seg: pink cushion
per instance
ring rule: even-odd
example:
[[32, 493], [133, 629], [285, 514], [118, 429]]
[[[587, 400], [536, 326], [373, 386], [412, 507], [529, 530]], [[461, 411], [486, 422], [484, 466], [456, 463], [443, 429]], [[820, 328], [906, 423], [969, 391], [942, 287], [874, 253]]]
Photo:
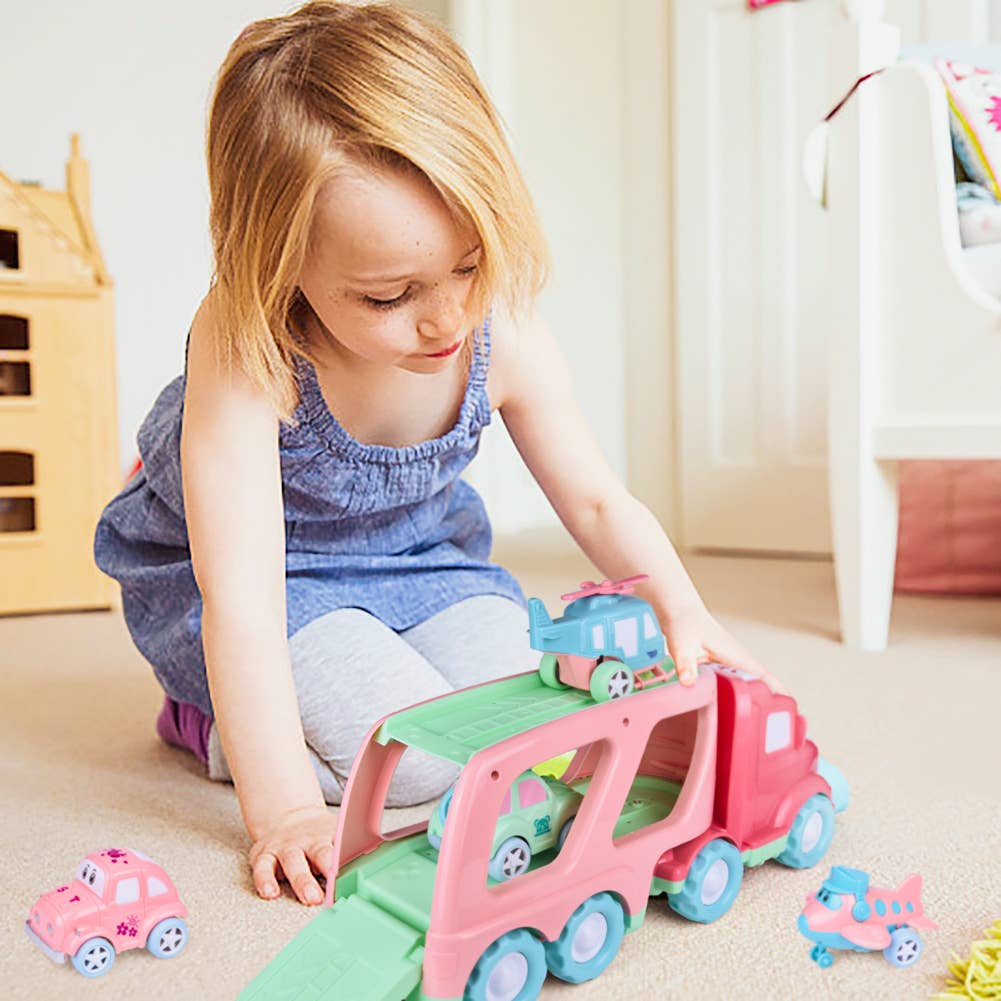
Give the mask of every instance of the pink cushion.
[[981, 594], [1001, 594], [1001, 461], [950, 460], [946, 461], [905, 461], [900, 463], [900, 515], [895, 588], [900, 591]]

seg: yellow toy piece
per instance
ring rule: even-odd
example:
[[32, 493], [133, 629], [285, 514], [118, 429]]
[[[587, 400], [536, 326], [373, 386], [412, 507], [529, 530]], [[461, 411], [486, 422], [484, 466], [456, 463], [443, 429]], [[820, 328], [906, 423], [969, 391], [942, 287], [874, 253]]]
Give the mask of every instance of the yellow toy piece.
[[973, 942], [969, 957], [964, 961], [955, 956], [949, 965], [951, 975], [946, 990], [935, 995], [931, 1001], [953, 1001], [958, 997], [982, 1000], [991, 999], [1001, 999], [1001, 919], [985, 931], [986, 938]]

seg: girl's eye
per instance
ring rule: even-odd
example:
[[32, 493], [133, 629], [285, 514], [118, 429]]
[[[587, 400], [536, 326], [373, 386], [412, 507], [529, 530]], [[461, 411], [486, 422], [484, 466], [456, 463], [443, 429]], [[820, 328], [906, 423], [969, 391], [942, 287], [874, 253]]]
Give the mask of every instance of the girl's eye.
[[399, 295], [390, 299], [378, 299], [367, 295], [363, 297], [366, 303], [376, 309], [390, 309], [403, 303], [410, 297], [412, 290], [409, 286], [406, 290]]
[[[365, 303], [375, 309], [388, 310], [402, 304], [412, 296], [414, 290], [412, 286], [408, 286], [401, 294], [390, 299], [380, 299], [366, 295], [362, 297]], [[455, 273], [465, 279], [475, 274], [479, 266], [475, 264], [456, 269]]]

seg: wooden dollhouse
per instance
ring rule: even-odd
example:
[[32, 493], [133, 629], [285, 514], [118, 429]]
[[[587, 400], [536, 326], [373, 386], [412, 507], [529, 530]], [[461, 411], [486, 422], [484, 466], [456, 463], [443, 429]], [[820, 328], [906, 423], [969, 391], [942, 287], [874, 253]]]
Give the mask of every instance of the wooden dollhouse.
[[99, 248], [91, 219], [88, 164], [80, 154], [78, 137], [73, 135], [66, 170], [66, 191], [46, 190], [36, 184], [14, 181], [0, 170], [0, 614], [106, 607], [114, 603], [113, 584], [96, 569], [92, 555], [93, 532], [102, 506], [115, 492], [118, 481], [113, 286]]

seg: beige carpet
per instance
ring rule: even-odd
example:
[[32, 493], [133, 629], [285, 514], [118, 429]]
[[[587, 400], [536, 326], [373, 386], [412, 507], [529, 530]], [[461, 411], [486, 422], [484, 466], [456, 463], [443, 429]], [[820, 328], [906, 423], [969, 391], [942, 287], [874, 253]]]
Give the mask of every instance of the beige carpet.
[[[998, 769], [998, 726], [1001, 709], [1001, 602], [988, 600], [897, 597], [889, 651], [876, 655], [854, 655], [838, 645], [831, 564], [701, 556], [689, 560], [693, 575], [719, 616], [796, 694], [823, 755], [841, 766], [852, 784], [853, 803], [839, 818], [829, 857], [814, 871], [796, 872], [771, 863], [749, 872], [732, 912], [713, 926], [691, 925], [654, 899], [644, 928], [626, 938], [618, 958], [599, 980], [576, 987], [548, 981], [543, 998], [584, 999], [924, 999], [944, 984], [945, 963], [1001, 914], [1001, 786]], [[161, 696], [116, 613], [0, 619], [0, 781], [3, 947], [0, 951], [0, 997], [23, 999], [231, 999], [311, 915], [289, 898], [265, 903], [253, 895], [245, 860], [246, 842], [232, 789], [205, 781], [190, 757], [159, 744], [151, 727]], [[124, 954], [101, 980], [85, 981], [68, 966], [55, 966], [34, 949], [20, 927], [35, 896], [69, 879], [84, 853], [113, 845], [135, 847], [162, 862], [174, 878], [191, 912], [189, 947], [176, 961], [160, 961], [141, 951]], [[914, 870], [924, 874], [926, 911], [942, 928], [925, 934], [925, 952], [917, 967], [896, 971], [878, 954], [838, 953], [833, 967], [823, 972], [808, 959], [809, 944], [794, 927], [799, 907], [834, 862], [867, 869], [877, 882], [895, 884]], [[550, 601], [588, 574], [585, 565], [567, 558], [543, 572], [516, 561], [527, 590]]]

